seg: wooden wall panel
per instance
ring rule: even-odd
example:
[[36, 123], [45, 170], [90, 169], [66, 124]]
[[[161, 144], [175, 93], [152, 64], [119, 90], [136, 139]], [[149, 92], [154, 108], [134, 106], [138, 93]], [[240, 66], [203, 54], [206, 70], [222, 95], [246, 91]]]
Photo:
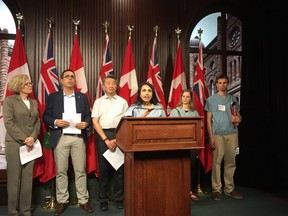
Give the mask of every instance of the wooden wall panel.
[[127, 25], [134, 25], [135, 29], [132, 34], [132, 40], [134, 56], [138, 80], [139, 84], [147, 79], [148, 66], [150, 58], [153, 41], [155, 35], [153, 29], [156, 24], [160, 27], [157, 39], [157, 50], [165, 94], [167, 100], [169, 92], [177, 46], [177, 42], [175, 32], [178, 18], [177, 13], [177, 1], [171, 0], [164, 1], [144, 0], [87, 0], [83, 1], [77, 0], [52, 0], [48, 1], [40, 0], [34, 0], [16, 1], [24, 17], [24, 24], [23, 33], [25, 37], [24, 41], [29, 67], [33, 82], [37, 83], [40, 71], [42, 56], [48, 29], [46, 18], [53, 17], [55, 21], [55, 25], [53, 29], [54, 55], [57, 69], [59, 73], [69, 67], [74, 35], [73, 19], [80, 19], [79, 39], [87, 81], [91, 99], [93, 99], [95, 94], [99, 73], [101, 66], [105, 40], [105, 33], [102, 25], [106, 20], [111, 24], [108, 30], [110, 42], [110, 50], [116, 77], [120, 78], [125, 50], [127, 45], [128, 35]]
[[[135, 62], [137, 76], [139, 84], [146, 80], [153, 41], [155, 35], [153, 29], [157, 24], [160, 28], [157, 39], [157, 50], [163, 84], [166, 100], [168, 99], [177, 48], [177, 42], [175, 30], [178, 26], [182, 29], [182, 33], [180, 37], [182, 48], [187, 81], [189, 81], [189, 42], [191, 33], [194, 27], [201, 18], [214, 11], [218, 11], [222, 8], [234, 14], [241, 14], [240, 0], [192, 0], [165, 0], [160, 1], [150, 0], [53, 0], [46, 1], [42, 0], [27, 0], [23, 1], [15, 0], [3, 0], [15, 14], [21, 12], [24, 16], [23, 34], [25, 35], [24, 44], [26, 49], [28, 62], [33, 82], [37, 83], [39, 75], [44, 46], [48, 29], [46, 18], [53, 17], [55, 21], [55, 26], [53, 30], [54, 38], [54, 54], [57, 68], [59, 73], [69, 67], [71, 53], [73, 43], [74, 29], [72, 20], [77, 18], [80, 19], [79, 40], [83, 58], [87, 81], [91, 99], [93, 99], [95, 94], [100, 69], [101, 69], [105, 38], [105, 33], [102, 24], [107, 20], [110, 24], [108, 31], [110, 42], [110, 50], [116, 77], [120, 78], [125, 50], [127, 44], [128, 34], [127, 25], [135, 25], [132, 37], [133, 51]], [[36, 92], [37, 85], [35, 85]]]

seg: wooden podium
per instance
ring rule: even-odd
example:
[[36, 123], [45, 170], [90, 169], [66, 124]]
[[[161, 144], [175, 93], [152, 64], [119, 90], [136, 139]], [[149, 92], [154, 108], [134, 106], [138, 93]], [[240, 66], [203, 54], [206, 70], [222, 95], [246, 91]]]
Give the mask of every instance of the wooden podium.
[[190, 202], [190, 150], [203, 148], [201, 144], [201, 119], [204, 117], [152, 117], [148, 118], [132, 117], [123, 117], [118, 125], [116, 138], [118, 146], [123, 150], [125, 156], [124, 169], [124, 210], [125, 216], [186, 216], [191, 215]]

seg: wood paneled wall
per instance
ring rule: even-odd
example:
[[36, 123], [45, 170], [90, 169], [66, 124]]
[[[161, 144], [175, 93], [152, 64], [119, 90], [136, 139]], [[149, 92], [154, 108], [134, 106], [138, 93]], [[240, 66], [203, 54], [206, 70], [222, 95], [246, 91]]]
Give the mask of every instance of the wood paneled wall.
[[202, 18], [199, 16], [204, 15], [206, 9], [213, 0], [200, 1], [176, 0], [82, 0], [27, 0], [23, 1], [17, 0], [4, 0], [14, 15], [20, 12], [24, 15], [23, 33], [25, 37], [24, 43], [31, 75], [33, 82], [38, 83], [38, 81], [45, 42], [47, 36], [48, 30], [47, 18], [53, 17], [55, 21], [55, 25], [53, 29], [54, 55], [56, 63], [56, 67], [59, 73], [69, 67], [73, 43], [74, 32], [73, 19], [80, 19], [80, 28], [78, 31], [80, 47], [82, 52], [84, 67], [91, 99], [93, 99], [95, 94], [100, 69], [101, 69], [105, 38], [103, 23], [107, 20], [110, 24], [108, 31], [110, 42], [110, 51], [116, 77], [120, 78], [125, 50], [127, 45], [128, 35], [127, 25], [131, 25], [135, 26], [132, 36], [133, 51], [138, 81], [139, 84], [146, 80], [153, 41], [155, 34], [152, 28], [157, 25], [161, 28], [157, 37], [157, 50], [163, 84], [166, 100], [168, 99], [177, 47], [177, 41], [175, 30], [178, 26], [182, 29], [181, 40], [187, 79], [189, 82], [188, 51], [190, 34], [192, 33], [191, 22], [197, 24], [196, 20]]

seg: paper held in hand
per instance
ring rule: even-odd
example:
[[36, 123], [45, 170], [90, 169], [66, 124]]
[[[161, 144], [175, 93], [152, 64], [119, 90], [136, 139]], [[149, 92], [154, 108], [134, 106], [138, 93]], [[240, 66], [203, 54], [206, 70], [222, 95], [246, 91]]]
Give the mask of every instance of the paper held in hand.
[[39, 140], [37, 139], [34, 144], [33, 147], [33, 149], [28, 152], [27, 147], [26, 145], [20, 147], [19, 150], [20, 156], [20, 160], [22, 165], [27, 163], [28, 162], [38, 158], [42, 156], [42, 148]]
[[116, 151], [112, 151], [109, 149], [104, 152], [103, 155], [107, 160], [113, 167], [115, 170], [119, 170], [118, 169], [123, 163], [124, 165], [124, 154], [117, 146], [115, 150]]

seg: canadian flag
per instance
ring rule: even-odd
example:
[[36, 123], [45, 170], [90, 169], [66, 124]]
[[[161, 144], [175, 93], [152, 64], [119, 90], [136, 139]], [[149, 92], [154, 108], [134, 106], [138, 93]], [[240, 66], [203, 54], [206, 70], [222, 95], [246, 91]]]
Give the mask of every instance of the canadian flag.
[[[27, 60], [23, 43], [22, 38], [22, 33], [20, 28], [18, 28], [16, 34], [15, 42], [13, 48], [10, 63], [8, 71], [7, 79], [6, 84], [4, 91], [4, 95], [7, 96], [14, 94], [8, 90], [7, 87], [8, 83], [11, 79], [13, 77], [20, 74], [25, 74], [30, 77], [30, 75], [28, 67]], [[34, 98], [34, 94], [33, 92], [28, 96]]]
[[[70, 66], [69, 68], [75, 72], [76, 80], [76, 84], [75, 89], [87, 95], [87, 97], [89, 101], [90, 107], [91, 107], [90, 97], [88, 91], [85, 73], [84, 71], [84, 67], [82, 59], [82, 56], [78, 40], [78, 36], [76, 33], [74, 36], [74, 40], [71, 58], [70, 61]], [[96, 155], [96, 147], [94, 129], [92, 131], [92, 128], [89, 135], [88, 133], [88, 143], [86, 147], [86, 170], [87, 174], [94, 172], [97, 177], [98, 175], [98, 161]]]
[[118, 91], [118, 95], [124, 98], [127, 102], [129, 106], [133, 103], [135, 102], [138, 89], [138, 84], [136, 75], [136, 71], [134, 63], [134, 59], [132, 49], [132, 42], [130, 37], [129, 36], [128, 43], [126, 49], [123, 65], [121, 73]]
[[[25, 74], [30, 77], [29, 69], [28, 67], [27, 60], [23, 43], [22, 38], [22, 33], [20, 27], [18, 27], [14, 44], [10, 61], [10, 65], [9, 65], [7, 77], [3, 95], [3, 100], [4, 100], [6, 96], [12, 95], [14, 93], [7, 89], [8, 82], [15, 76], [21, 74]], [[3, 118], [2, 107], [3, 105], [1, 100], [0, 105], [0, 137], [1, 135], [0, 140], [1, 148], [5, 149], [5, 142], [6, 130], [4, 124]], [[34, 98], [34, 92], [32, 92], [29, 96], [29, 97]]]
[[178, 105], [182, 90], [186, 89], [187, 87], [186, 79], [185, 74], [182, 56], [182, 50], [180, 41], [178, 38], [178, 46], [175, 64], [174, 67], [173, 75], [171, 85], [168, 102], [168, 110], [170, 110], [174, 108]]

